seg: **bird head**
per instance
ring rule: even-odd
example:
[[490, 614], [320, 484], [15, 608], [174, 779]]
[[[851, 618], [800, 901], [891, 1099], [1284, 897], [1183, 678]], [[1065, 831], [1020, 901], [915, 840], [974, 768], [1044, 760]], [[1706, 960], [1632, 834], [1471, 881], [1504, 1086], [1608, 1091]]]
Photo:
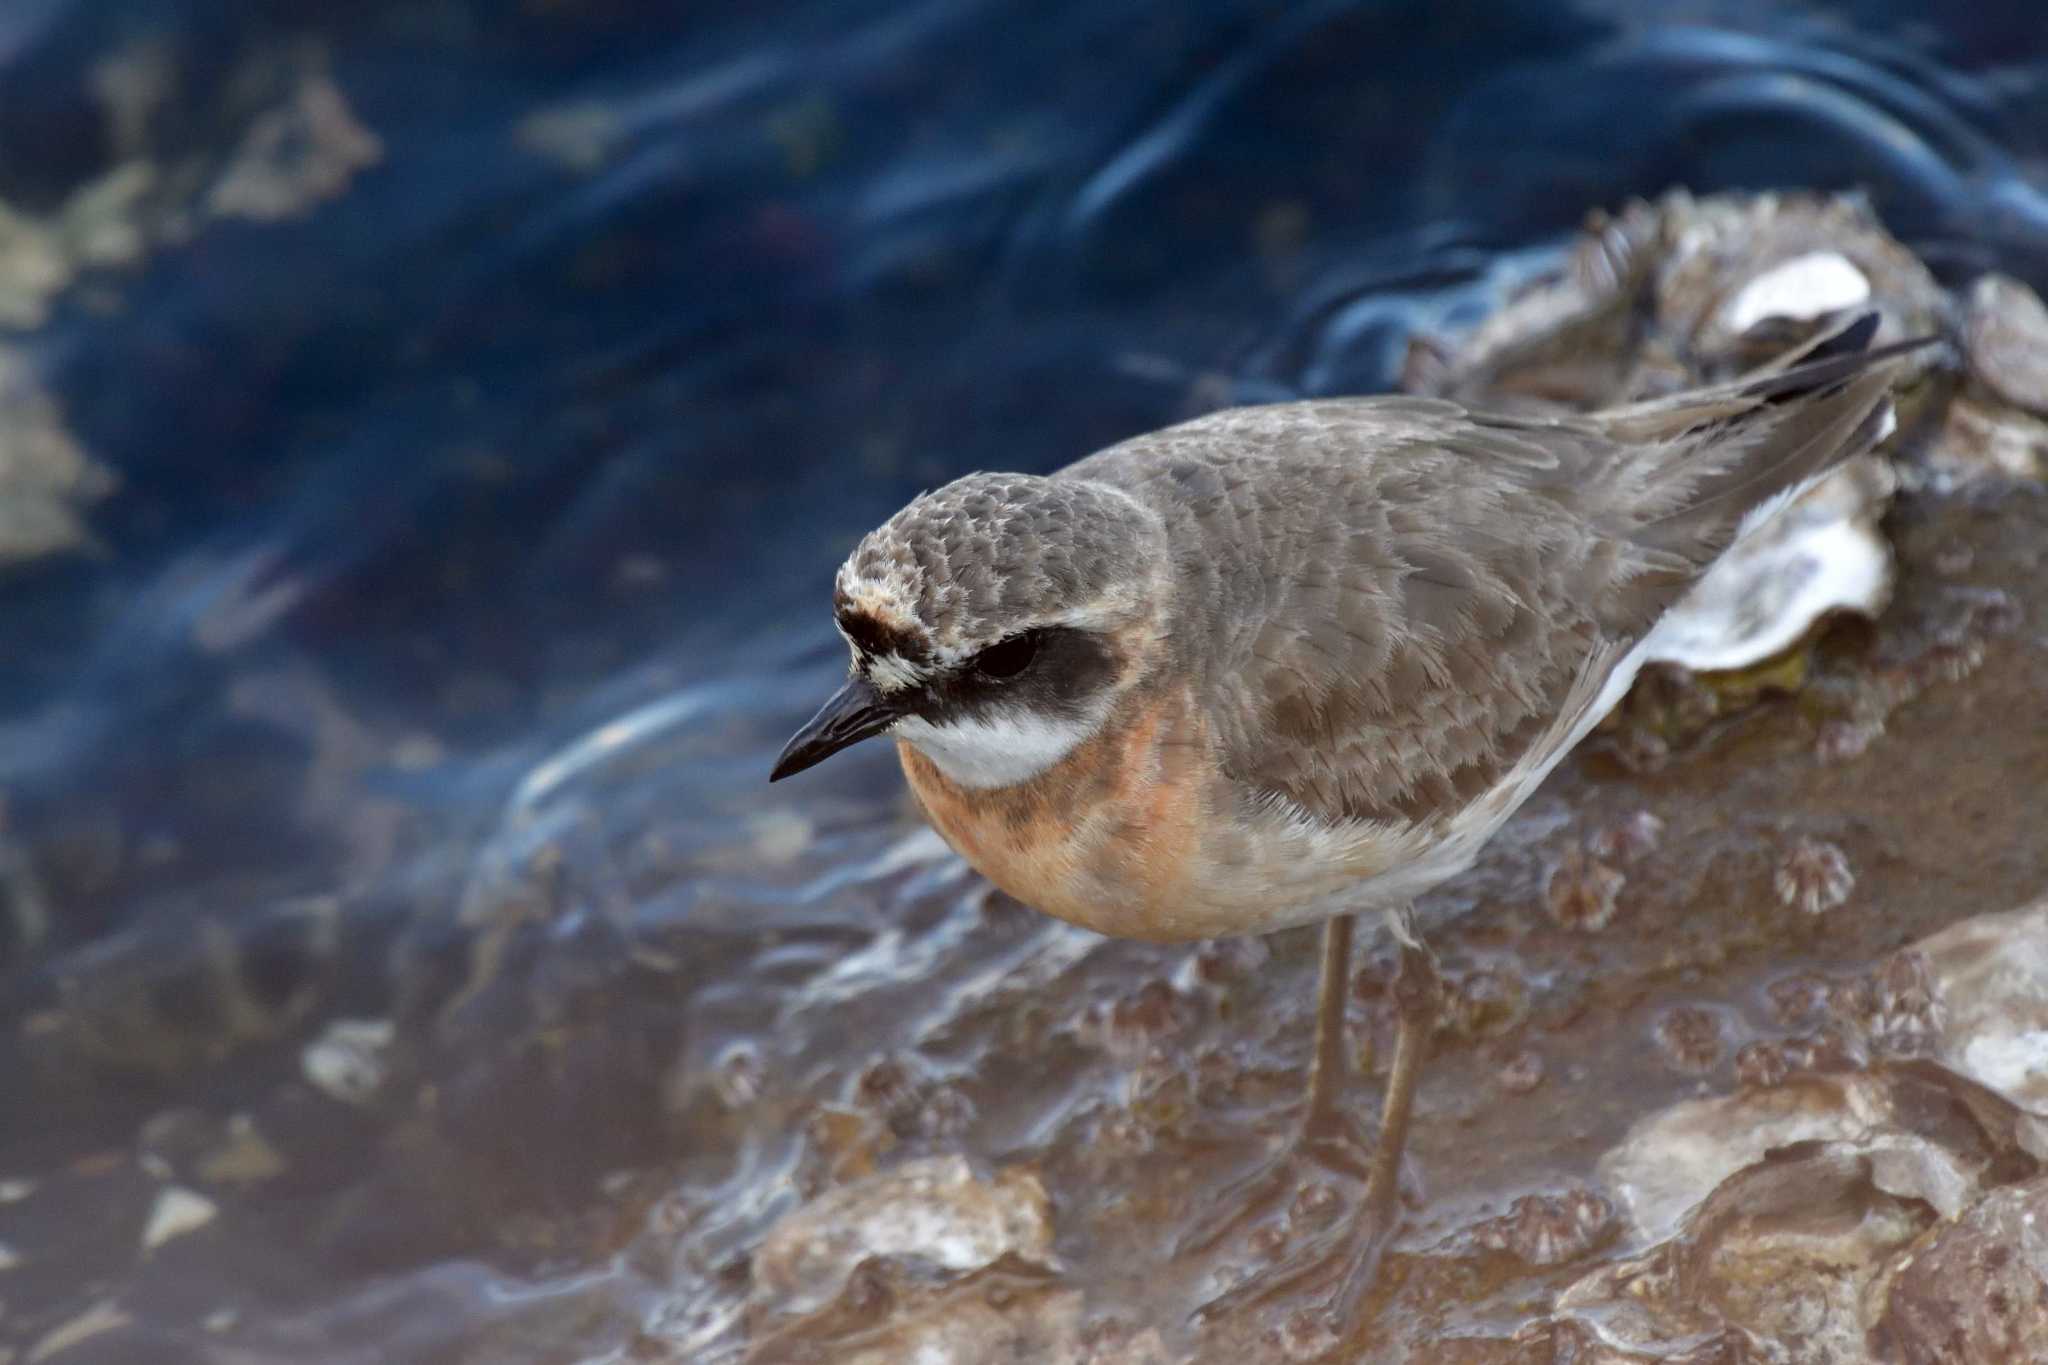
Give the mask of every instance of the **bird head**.
[[1157, 515], [1122, 490], [1087, 480], [976, 473], [921, 497], [862, 539], [835, 577], [834, 622], [852, 652], [847, 682], [789, 742], [775, 764], [770, 781], [794, 774], [865, 738], [889, 732], [915, 745], [947, 776], [966, 787], [999, 787], [1028, 781], [1098, 730], [1117, 697], [1143, 673], [1146, 641], [1156, 636], [1163, 594], [1164, 530]]

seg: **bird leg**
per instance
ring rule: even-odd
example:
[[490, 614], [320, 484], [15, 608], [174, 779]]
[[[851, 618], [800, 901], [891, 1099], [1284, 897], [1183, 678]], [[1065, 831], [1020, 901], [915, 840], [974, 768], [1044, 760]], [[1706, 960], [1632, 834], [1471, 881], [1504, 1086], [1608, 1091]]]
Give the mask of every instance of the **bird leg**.
[[1396, 1042], [1382, 1105], [1380, 1133], [1369, 1160], [1364, 1157], [1365, 1141], [1339, 1103], [1345, 1071], [1343, 1023], [1349, 983], [1353, 921], [1348, 917], [1330, 920], [1323, 939], [1315, 1045], [1301, 1130], [1286, 1151], [1216, 1194], [1216, 1213], [1180, 1242], [1180, 1253], [1207, 1249], [1279, 1207], [1313, 1171], [1364, 1181], [1364, 1195], [1353, 1218], [1341, 1218], [1290, 1255], [1197, 1310], [1200, 1320], [1215, 1319], [1299, 1294], [1316, 1294], [1331, 1326], [1341, 1334], [1353, 1321], [1395, 1225], [1401, 1159], [1417, 1086], [1435, 1022], [1438, 979], [1433, 957], [1416, 937], [1404, 911], [1391, 917], [1401, 956], [1391, 991], [1397, 1014]]
[[1306, 1124], [1311, 1131], [1329, 1122], [1337, 1113], [1337, 1102], [1346, 1065], [1344, 1054], [1344, 1021], [1349, 990], [1354, 918], [1346, 914], [1326, 921], [1321, 946], [1318, 999], [1315, 1025], [1314, 1046], [1309, 1082]]
[[1371, 1171], [1363, 1155], [1369, 1143], [1338, 1103], [1347, 1068], [1343, 1026], [1349, 987], [1354, 919], [1345, 916], [1326, 921], [1322, 942], [1314, 1044], [1305, 1106], [1299, 1127], [1277, 1154], [1213, 1192], [1210, 1213], [1195, 1223], [1178, 1241], [1174, 1250], [1181, 1255], [1203, 1252], [1282, 1207], [1294, 1194], [1304, 1175], [1312, 1178], [1318, 1172], [1365, 1180]]
[[1410, 1124], [1413, 1102], [1436, 1022], [1440, 980], [1433, 954], [1411, 934], [1401, 945], [1399, 963], [1392, 986], [1397, 1020], [1396, 1042], [1382, 1103], [1381, 1128], [1365, 1199], [1367, 1212], [1390, 1215], [1397, 1193], [1400, 1160]]

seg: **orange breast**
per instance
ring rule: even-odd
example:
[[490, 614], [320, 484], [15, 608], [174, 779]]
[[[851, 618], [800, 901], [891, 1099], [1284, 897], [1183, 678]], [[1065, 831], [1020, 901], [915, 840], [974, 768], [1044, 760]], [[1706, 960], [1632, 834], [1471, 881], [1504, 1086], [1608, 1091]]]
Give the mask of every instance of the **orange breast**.
[[956, 851], [992, 882], [1027, 905], [1090, 929], [1120, 937], [1171, 939], [1193, 936], [1181, 922], [1202, 833], [1219, 784], [1195, 709], [1183, 690], [1136, 693], [1118, 708], [1099, 733], [1038, 777], [1012, 787], [989, 790], [959, 787], [913, 746], [899, 740], [899, 757], [911, 788], [930, 822]]

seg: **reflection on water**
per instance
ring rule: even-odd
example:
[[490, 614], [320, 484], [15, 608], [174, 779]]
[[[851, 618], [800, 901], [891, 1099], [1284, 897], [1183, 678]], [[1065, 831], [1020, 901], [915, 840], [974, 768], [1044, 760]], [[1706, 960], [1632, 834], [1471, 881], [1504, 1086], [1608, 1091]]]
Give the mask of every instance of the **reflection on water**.
[[[1221, 403], [1388, 387], [1412, 331], [1456, 331], [1543, 268], [1586, 209], [1669, 188], [1867, 187], [1883, 221], [1952, 281], [1991, 267], [2048, 284], [2048, 41], [2031, 0], [1926, 18], [1888, 0], [1796, 8], [1757, 0], [1693, 4], [1650, 24], [1627, 4], [806, 4], [698, 7], [671, 21], [623, 4], [36, 2], [0, 17], [0, 552], [9, 658], [0, 686], [0, 1360], [486, 1360], [803, 1358], [750, 1283], [749, 1254], [804, 1199], [911, 1160], [969, 1154], [993, 1189], [1042, 1180], [1053, 1210], [1051, 1249], [961, 1287], [885, 1265], [871, 1294], [941, 1317], [984, 1289], [1077, 1318], [1067, 1287], [1015, 1267], [1051, 1258], [1122, 1312], [1090, 1349], [1148, 1350], [1133, 1332], [1215, 1286], [1154, 1270], [1179, 1171], [1230, 1170], [1247, 1114], [1279, 1113], [1303, 1056], [1311, 952], [1299, 939], [1169, 950], [1097, 941], [994, 897], [912, 822], [885, 753], [853, 754], [771, 794], [761, 779], [778, 741], [842, 661], [822, 592], [845, 546], [914, 491], [971, 468], [1047, 469], [1114, 439]], [[1467, 1152], [1447, 1124], [1421, 1137], [1443, 1233], [1554, 1174], [1574, 1181], [1641, 1111], [1687, 1090], [1647, 1044], [1652, 1007], [1587, 986], [1588, 947], [1528, 924], [1554, 844], [1651, 805], [1674, 828], [1736, 778], [1681, 764], [1660, 777], [1563, 779], [1455, 900], [1496, 909], [1447, 948], [1453, 969], [1515, 983], [1448, 1052], [1438, 1106], [1530, 1072], [1520, 1048], [1592, 1010], [1577, 1062], [1552, 1054], [1524, 1118]], [[1982, 860], [1964, 884], [1891, 868], [1886, 922], [1797, 952], [1850, 968], [1965, 911], [2008, 909], [2031, 884], [1984, 816]], [[1673, 906], [1745, 876], [1739, 843], [1670, 855]], [[1778, 713], [1731, 763], [1795, 783], [1798, 717]], [[1987, 565], [2021, 563], [2020, 543], [1954, 509], [1930, 516]], [[2040, 659], [1992, 654], [1974, 683], [2021, 715]], [[1973, 726], [1943, 710], [1909, 770], [1939, 775]], [[1753, 960], [1697, 1002], [1744, 1010], [1769, 963]], [[1504, 1272], [1470, 1321], [1521, 1320]], [[1709, 942], [1675, 952], [1679, 983], [1728, 956]], [[851, 1359], [857, 1319], [811, 1332]], [[1846, 802], [1838, 775], [1804, 788], [1810, 802]]]

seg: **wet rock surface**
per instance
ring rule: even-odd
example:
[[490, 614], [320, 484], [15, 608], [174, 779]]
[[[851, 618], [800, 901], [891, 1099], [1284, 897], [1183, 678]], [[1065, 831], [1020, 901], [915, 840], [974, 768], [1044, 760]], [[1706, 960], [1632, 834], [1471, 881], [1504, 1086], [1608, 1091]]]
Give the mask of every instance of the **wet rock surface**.
[[776, 1312], [803, 1312], [841, 1294], [850, 1275], [872, 1257], [915, 1257], [943, 1271], [975, 1270], [1011, 1255], [1030, 1261], [1045, 1261], [1050, 1249], [1050, 1223], [1045, 1190], [1032, 1174], [1019, 1170], [1004, 1171], [988, 1183], [975, 1180], [964, 1158], [956, 1156], [909, 1161], [883, 1174], [834, 1188], [800, 1207], [772, 1227], [752, 1256], [752, 1283]]

